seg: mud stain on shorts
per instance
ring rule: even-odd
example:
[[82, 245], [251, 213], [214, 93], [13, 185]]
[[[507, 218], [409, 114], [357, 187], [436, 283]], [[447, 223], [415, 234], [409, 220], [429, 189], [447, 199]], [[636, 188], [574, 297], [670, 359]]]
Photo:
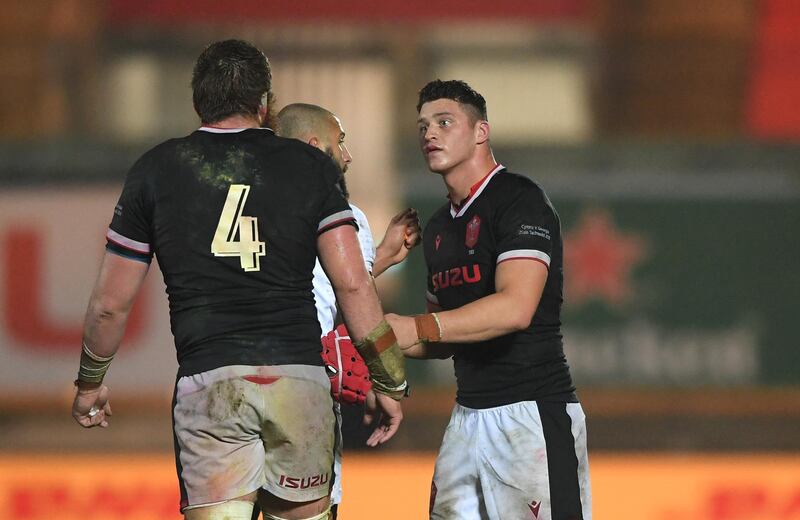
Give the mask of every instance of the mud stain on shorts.
[[209, 388], [207, 404], [207, 415], [211, 420], [219, 422], [223, 421], [234, 415], [238, 414], [240, 409], [245, 402], [245, 396], [242, 386], [235, 380], [223, 380], [215, 383]]

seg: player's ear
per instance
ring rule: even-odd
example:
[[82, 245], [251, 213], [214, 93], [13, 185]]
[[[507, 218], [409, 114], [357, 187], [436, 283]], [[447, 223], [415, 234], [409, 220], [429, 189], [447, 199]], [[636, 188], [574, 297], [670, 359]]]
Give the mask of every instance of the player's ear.
[[257, 114], [258, 116], [259, 124], [262, 125], [265, 121], [266, 120], [269, 108], [267, 103], [263, 102], [262, 103], [258, 108], [258, 112]]
[[307, 141], [309, 145], [319, 148], [319, 141], [318, 137], [314, 136], [313, 136]]
[[475, 136], [477, 144], [483, 144], [489, 140], [490, 131], [490, 127], [488, 121], [484, 120], [479, 120], [475, 126]]

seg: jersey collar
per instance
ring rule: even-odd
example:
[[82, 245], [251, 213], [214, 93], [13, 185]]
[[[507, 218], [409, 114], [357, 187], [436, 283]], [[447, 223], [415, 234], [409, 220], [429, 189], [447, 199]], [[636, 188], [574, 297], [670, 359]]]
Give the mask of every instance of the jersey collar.
[[472, 203], [482, 192], [491, 180], [500, 170], [504, 169], [504, 166], [500, 164], [496, 164], [485, 176], [472, 186], [468, 195], [461, 203], [456, 205], [451, 202], [450, 207], [450, 213], [452, 218], [457, 218], [463, 215]]
[[269, 128], [259, 127], [235, 128], [222, 128], [210, 126], [202, 126], [197, 130], [212, 133], [237, 133], [252, 129], [261, 130], [267, 130], [273, 133], [273, 130]]

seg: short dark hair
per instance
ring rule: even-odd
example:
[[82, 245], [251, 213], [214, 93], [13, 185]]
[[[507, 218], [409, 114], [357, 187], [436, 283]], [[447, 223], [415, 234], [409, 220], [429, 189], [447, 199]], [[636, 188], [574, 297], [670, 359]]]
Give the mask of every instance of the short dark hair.
[[466, 105], [470, 109], [475, 120], [488, 120], [486, 106], [486, 102], [483, 96], [472, 88], [466, 82], [459, 80], [451, 80], [443, 81], [438, 79], [430, 82], [423, 87], [419, 93], [419, 98], [417, 106], [417, 112], [419, 112], [423, 104], [432, 101], [439, 99], [450, 99], [455, 101], [462, 105]]
[[197, 59], [193, 72], [192, 80], [193, 100], [195, 110], [203, 123], [213, 123], [234, 115], [256, 115], [267, 94], [266, 102], [270, 102], [271, 92], [271, 72], [269, 62], [265, 55], [250, 43], [240, 40], [226, 40], [210, 44]]

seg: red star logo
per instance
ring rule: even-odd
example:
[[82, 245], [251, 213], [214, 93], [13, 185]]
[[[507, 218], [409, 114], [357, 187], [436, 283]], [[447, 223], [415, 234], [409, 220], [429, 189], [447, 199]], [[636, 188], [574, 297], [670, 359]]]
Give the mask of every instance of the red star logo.
[[533, 501], [528, 505], [532, 513], [534, 519], [538, 519], [541, 502]]
[[622, 234], [615, 226], [608, 212], [603, 210], [591, 210], [584, 213], [577, 227], [564, 236], [564, 250], [566, 303], [571, 304], [580, 304], [593, 297], [602, 298], [612, 305], [619, 305], [628, 301], [632, 293], [630, 286], [630, 275], [632, 270], [646, 255], [645, 241], [639, 236], [631, 234]]

